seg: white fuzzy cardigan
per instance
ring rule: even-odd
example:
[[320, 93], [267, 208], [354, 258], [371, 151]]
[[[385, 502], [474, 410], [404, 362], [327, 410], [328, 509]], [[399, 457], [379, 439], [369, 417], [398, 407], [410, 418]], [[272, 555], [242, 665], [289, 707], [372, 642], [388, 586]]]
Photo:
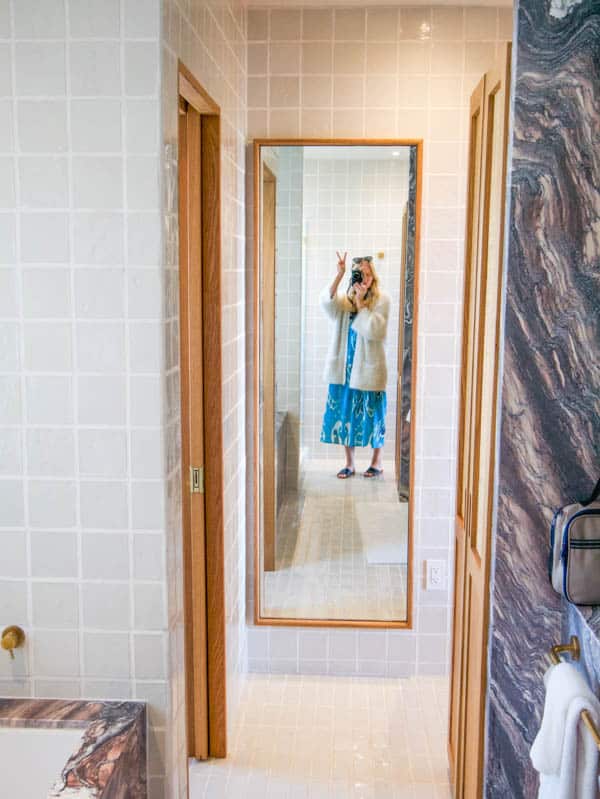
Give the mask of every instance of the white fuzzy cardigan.
[[[363, 308], [355, 316], [352, 325], [357, 334], [356, 347], [350, 379], [350, 388], [368, 391], [385, 391], [387, 382], [387, 367], [384, 343], [387, 333], [390, 304], [390, 297], [382, 291], [373, 309]], [[333, 323], [327, 358], [324, 371], [324, 378], [327, 383], [344, 384], [350, 314], [344, 307], [343, 296], [337, 293], [331, 298], [329, 288], [325, 288], [320, 295], [321, 306]]]

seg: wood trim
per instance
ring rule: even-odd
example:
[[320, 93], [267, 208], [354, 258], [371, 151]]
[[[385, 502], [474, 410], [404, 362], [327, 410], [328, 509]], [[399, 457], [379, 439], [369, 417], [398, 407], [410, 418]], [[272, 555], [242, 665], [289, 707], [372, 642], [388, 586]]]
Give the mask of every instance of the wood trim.
[[464, 585], [466, 571], [467, 525], [470, 516], [469, 499], [463, 500], [464, 491], [469, 484], [468, 474], [471, 431], [471, 420], [467, 418], [467, 392], [472, 360], [471, 319], [472, 306], [476, 293], [477, 267], [472, 263], [477, 251], [479, 224], [480, 189], [483, 148], [485, 81], [484, 75], [471, 95], [469, 110], [469, 135], [467, 203], [464, 264], [465, 264], [461, 353], [461, 374], [460, 385], [456, 502], [457, 509], [454, 528], [455, 544], [454, 594], [452, 648], [451, 654], [452, 670], [450, 684], [450, 708], [448, 746], [451, 780], [455, 791], [462, 782], [462, 773], [464, 741], [464, 696], [460, 693], [463, 682], [465, 652], [464, 629], [465, 590]]
[[[183, 457], [183, 504], [199, 515], [202, 507], [202, 537], [198, 520], [187, 526], [184, 514], [183, 554], [185, 623], [186, 710], [188, 726], [188, 753], [193, 756], [226, 757], [226, 683], [223, 476], [221, 290], [220, 118], [216, 104], [210, 101], [211, 114], [205, 113], [185, 96], [179, 94], [180, 126], [188, 125], [187, 134], [198, 141], [199, 154], [194, 162], [189, 156], [195, 149], [185, 139], [180, 154], [180, 191], [182, 168], [187, 170], [188, 186], [180, 198], [180, 297], [197, 298], [196, 326], [190, 327], [185, 302], [181, 304], [181, 346], [190, 353], [181, 362], [182, 390], [201, 390], [201, 401], [192, 402], [184, 417], [182, 408], [182, 452], [191, 448], [195, 466], [205, 465], [205, 493], [190, 497], [188, 477], [189, 457]], [[186, 90], [191, 85], [205, 98], [211, 99], [180, 62], [179, 67], [179, 86]]]
[[221, 232], [220, 115], [202, 117], [202, 195], [204, 199], [202, 218], [203, 304], [205, 346], [204, 351], [205, 394], [204, 402], [206, 446], [205, 451], [206, 562], [207, 590], [208, 672], [209, 752], [212, 757], [225, 757], [227, 752], [226, 687], [225, 683], [226, 665], [226, 619], [224, 563], [224, 468], [222, 390], [222, 308], [221, 281]]
[[178, 88], [179, 96], [184, 98], [197, 112], [203, 115], [220, 115], [220, 107], [212, 99], [193, 75], [181, 61], [178, 61]]
[[[498, 420], [498, 407], [501, 388], [499, 381], [500, 367], [500, 335], [502, 323], [502, 303], [504, 283], [504, 263], [506, 199], [506, 178], [508, 166], [508, 143], [510, 112], [511, 64], [512, 42], [504, 42], [494, 68], [486, 74], [485, 101], [501, 92], [503, 96], [503, 103], [499, 106], [494, 98], [495, 113], [502, 117], [502, 168], [499, 184], [502, 188], [503, 196], [499, 209], [500, 219], [498, 226], [500, 237], [498, 259], [493, 265], [497, 270], [497, 284], [495, 298], [496, 318], [494, 332], [494, 358], [490, 440], [491, 454], [486, 478], [490, 488], [485, 509], [484, 535], [486, 540], [483, 565], [485, 586], [489, 589], [490, 580], [493, 526], [493, 511], [498, 489], [495, 484]], [[478, 781], [478, 793], [483, 791], [486, 720], [486, 706], [482, 701], [481, 723], [478, 733], [479, 740]], [[484, 221], [489, 222], [489, 211], [491, 188], [491, 173], [487, 168], [493, 157], [493, 133], [486, 134], [488, 141], [488, 151], [485, 158], [485, 180]], [[482, 660], [485, 665], [488, 659], [490, 590], [485, 590], [483, 607]], [[482, 668], [478, 694], [485, 698], [487, 687], [487, 668]], [[488, 260], [488, 240], [489, 230], [486, 224], [485, 237], [485, 256]], [[478, 447], [477, 468], [477, 495], [479, 490], [479, 451]], [[480, 391], [477, 403], [481, 402]]]
[[255, 138], [253, 142], [254, 147], [271, 146], [320, 146], [324, 145], [339, 146], [374, 146], [378, 145], [401, 146], [415, 146], [423, 148], [423, 139], [408, 139], [366, 138], [341, 138], [337, 139], [325, 138], [308, 138], [304, 139], [276, 138]]
[[[253, 282], [253, 351], [254, 447], [254, 483], [253, 490], [254, 512], [254, 624], [259, 626], [337, 627], [395, 629], [411, 629], [413, 625], [414, 515], [416, 439], [415, 424], [411, 424], [411, 441], [409, 490], [412, 500], [409, 505], [408, 523], [407, 580], [407, 619], [378, 621], [347, 619], [292, 619], [265, 617], [260, 615], [261, 591], [260, 550], [260, 524], [261, 516], [259, 483], [260, 479], [260, 363], [260, 280], [256, 278]], [[336, 145], [369, 146], [378, 145], [415, 146], [417, 151], [414, 287], [414, 309], [412, 359], [412, 392], [411, 419], [416, 419], [417, 376], [420, 254], [423, 156], [423, 139], [331, 139], [327, 138], [309, 139], [280, 139], [258, 138], [253, 141], [253, 194], [254, 210], [253, 225], [254, 247], [254, 274], [258, 277], [261, 256], [260, 249], [261, 158], [260, 154], [262, 146], [287, 146]]]
[[183, 541], [185, 599], [185, 637], [186, 685], [190, 708], [187, 716], [188, 746], [196, 758], [208, 758], [207, 687], [207, 661], [205, 532], [204, 497], [190, 494], [189, 473], [192, 464], [202, 467], [204, 460], [203, 421], [203, 370], [192, 367], [202, 360], [202, 304], [193, 302], [193, 297], [202, 297], [201, 280], [201, 194], [200, 189], [201, 163], [200, 116], [193, 108], [187, 108], [179, 117], [179, 224], [180, 258], [179, 281], [180, 305], [180, 355]]

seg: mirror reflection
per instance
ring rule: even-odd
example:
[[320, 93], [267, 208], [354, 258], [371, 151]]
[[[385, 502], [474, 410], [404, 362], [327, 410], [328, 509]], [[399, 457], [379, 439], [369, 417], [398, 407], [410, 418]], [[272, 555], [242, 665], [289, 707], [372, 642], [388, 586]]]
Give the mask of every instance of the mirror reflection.
[[406, 621], [408, 608], [413, 324], [418, 152], [416, 143], [387, 145], [260, 145], [259, 187], [260, 297], [259, 377], [261, 386], [259, 450], [260, 459], [259, 590], [260, 618], [274, 619], [396, 623]]

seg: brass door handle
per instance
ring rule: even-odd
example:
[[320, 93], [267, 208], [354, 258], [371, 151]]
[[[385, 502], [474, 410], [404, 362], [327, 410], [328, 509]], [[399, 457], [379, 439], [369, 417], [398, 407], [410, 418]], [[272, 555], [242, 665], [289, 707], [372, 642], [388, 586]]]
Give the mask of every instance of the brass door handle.
[[10, 653], [11, 659], [15, 660], [14, 649], [23, 646], [25, 639], [25, 634], [21, 627], [13, 625], [4, 629], [1, 634], [0, 645]]

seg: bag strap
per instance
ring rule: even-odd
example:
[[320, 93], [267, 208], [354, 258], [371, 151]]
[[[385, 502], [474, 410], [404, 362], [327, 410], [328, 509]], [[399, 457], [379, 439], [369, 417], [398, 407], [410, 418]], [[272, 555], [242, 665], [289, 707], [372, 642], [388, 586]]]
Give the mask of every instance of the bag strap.
[[595, 501], [600, 495], [600, 478], [594, 488], [590, 496], [585, 500], [580, 500], [580, 504], [585, 507]]

